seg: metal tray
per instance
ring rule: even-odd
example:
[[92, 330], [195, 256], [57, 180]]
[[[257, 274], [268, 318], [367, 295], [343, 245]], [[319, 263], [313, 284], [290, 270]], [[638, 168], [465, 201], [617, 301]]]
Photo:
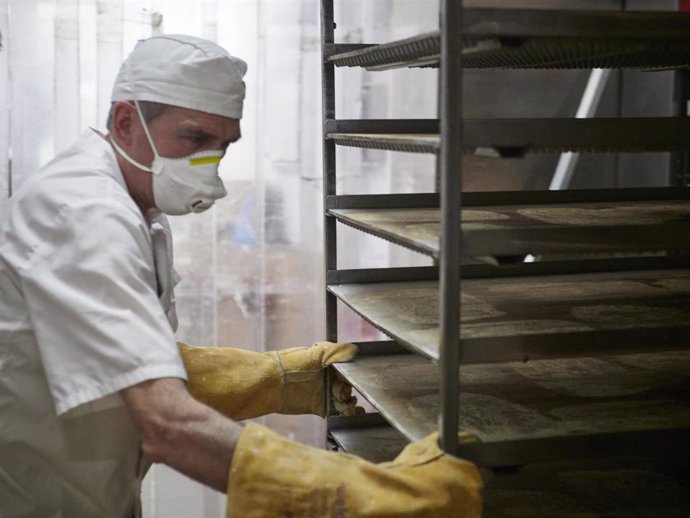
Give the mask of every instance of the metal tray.
[[[690, 201], [640, 201], [636, 202], [615, 202], [471, 207], [462, 210], [462, 254], [466, 257], [531, 254], [565, 254], [639, 252], [690, 248]], [[440, 210], [432, 208], [411, 209], [332, 209], [328, 212], [342, 223], [360, 230], [435, 258], [439, 257]]]
[[[637, 271], [477, 279], [463, 279], [460, 311], [461, 323], [461, 360], [465, 363], [491, 362], [569, 356], [607, 354], [629, 351], [644, 351], [685, 348], [690, 341], [690, 269], [671, 269], [650, 271]], [[438, 282], [431, 281], [328, 285], [328, 289], [347, 305], [379, 329], [406, 347], [433, 360], [439, 359], [439, 303]]]
[[[463, 34], [462, 65], [469, 68], [671, 68], [687, 67], [690, 62], [690, 14], [677, 12], [627, 12], [468, 8], [463, 11], [462, 30]], [[441, 51], [441, 33], [433, 32], [395, 41], [349, 51], [347, 46], [337, 46], [328, 61], [338, 66], [355, 66], [375, 70], [405, 67], [439, 66]]]
[[[467, 119], [463, 121], [462, 152], [491, 157], [518, 157], [527, 153], [544, 152], [617, 152], [690, 151], [690, 117], [671, 117], [655, 118], [640, 118], [546, 119], [541, 118], [523, 119]], [[330, 132], [325, 136], [339, 145], [396, 151], [427, 153], [437, 153], [441, 145], [439, 134], [348, 133]]]
[[[690, 351], [595, 358], [565, 359], [464, 366], [460, 367], [460, 421], [459, 438], [462, 456], [486, 466], [498, 466], [582, 456], [614, 455], [626, 452], [640, 453], [676, 446], [679, 452], [687, 452], [690, 435], [690, 415], [688, 411], [690, 388]], [[423, 358], [410, 354], [363, 357], [349, 363], [336, 364], [335, 368], [399, 431], [410, 440], [417, 440], [437, 430], [439, 410], [439, 377], [437, 367]]]

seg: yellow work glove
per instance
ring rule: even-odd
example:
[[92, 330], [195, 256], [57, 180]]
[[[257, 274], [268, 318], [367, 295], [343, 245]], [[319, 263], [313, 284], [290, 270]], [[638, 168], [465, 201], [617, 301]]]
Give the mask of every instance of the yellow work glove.
[[472, 463], [444, 454], [438, 446], [436, 433], [406, 447], [394, 461], [377, 464], [371, 463], [355, 456], [321, 450], [288, 440], [262, 426], [250, 423], [243, 431], [237, 444], [229, 473], [228, 496], [226, 518], [248, 518], [273, 516], [316, 517], [352, 517], [479, 518], [481, 514], [481, 479], [477, 468]]
[[[227, 416], [237, 420], [252, 418], [271, 413], [294, 414], [315, 414], [323, 417], [326, 413], [325, 367], [337, 362], [348, 361], [357, 353], [356, 345], [344, 343], [320, 342], [308, 348], [294, 348], [261, 353], [226, 347], [195, 347], [178, 341], [178, 347], [188, 375], [188, 389], [193, 397]], [[354, 406], [354, 398], [344, 404]], [[347, 390], [340, 390], [339, 393], [347, 394]]]

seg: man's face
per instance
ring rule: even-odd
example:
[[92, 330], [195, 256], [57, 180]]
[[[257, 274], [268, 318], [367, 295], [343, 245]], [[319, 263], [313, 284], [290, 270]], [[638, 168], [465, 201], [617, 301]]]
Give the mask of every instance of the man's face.
[[[226, 151], [230, 144], [239, 140], [241, 133], [239, 120], [183, 108], [170, 106], [162, 113], [148, 123], [149, 130], [159, 155], [170, 158], [181, 158], [200, 151], [215, 150]], [[146, 137], [140, 120], [136, 116], [132, 129], [132, 156], [147, 165], [153, 161], [154, 155]]]
[[[171, 158], [181, 158], [197, 152], [213, 150], [226, 152], [230, 144], [237, 141], [241, 136], [239, 120], [178, 107], [168, 106], [164, 111], [149, 122], [148, 127], [157, 150], [161, 156]], [[118, 102], [115, 109], [113, 132], [116, 138], [129, 156], [145, 166], [150, 166], [154, 158], [154, 154], [145, 133], [144, 128], [133, 103]], [[124, 160], [118, 157], [119, 164], [127, 183], [130, 194], [143, 212], [155, 205], [151, 174], [134, 173], [135, 168]]]

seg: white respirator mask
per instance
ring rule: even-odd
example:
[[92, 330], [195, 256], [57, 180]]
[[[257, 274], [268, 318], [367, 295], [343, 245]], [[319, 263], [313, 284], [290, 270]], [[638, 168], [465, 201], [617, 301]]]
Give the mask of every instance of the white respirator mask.
[[170, 158], [159, 155], [137, 101], [135, 100], [135, 106], [154, 155], [154, 159], [150, 167], [137, 162], [122, 149], [111, 135], [110, 140], [116, 151], [128, 162], [139, 169], [153, 174], [153, 192], [155, 205], [163, 213], [169, 215], [183, 215], [191, 212], [198, 213], [208, 209], [219, 199], [225, 196], [227, 192], [218, 173], [219, 164], [225, 152], [218, 150], [201, 151], [182, 158]]

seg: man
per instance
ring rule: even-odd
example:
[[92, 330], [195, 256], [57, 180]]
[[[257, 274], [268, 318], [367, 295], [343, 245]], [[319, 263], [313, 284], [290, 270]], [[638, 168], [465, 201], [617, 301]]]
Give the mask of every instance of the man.
[[11, 199], [0, 240], [0, 517], [131, 517], [136, 510], [140, 482], [148, 462], [161, 462], [200, 482], [228, 494], [227, 516], [478, 516], [480, 479], [473, 465], [440, 453], [434, 436], [409, 446], [395, 462], [375, 465], [356, 458], [298, 445], [254, 424], [243, 427], [234, 420], [272, 412], [324, 414], [323, 367], [353, 357], [352, 345], [323, 343], [313, 347], [260, 354], [226, 348], [197, 348], [175, 343], [174, 273], [170, 256], [169, 232], [164, 214], [184, 214], [208, 209], [226, 192], [218, 175], [218, 163], [240, 137], [245, 64], [212, 42], [192, 37], [167, 35], [140, 41], [123, 65], [114, 84], [107, 136], [89, 129], [76, 144], [27, 180]]

